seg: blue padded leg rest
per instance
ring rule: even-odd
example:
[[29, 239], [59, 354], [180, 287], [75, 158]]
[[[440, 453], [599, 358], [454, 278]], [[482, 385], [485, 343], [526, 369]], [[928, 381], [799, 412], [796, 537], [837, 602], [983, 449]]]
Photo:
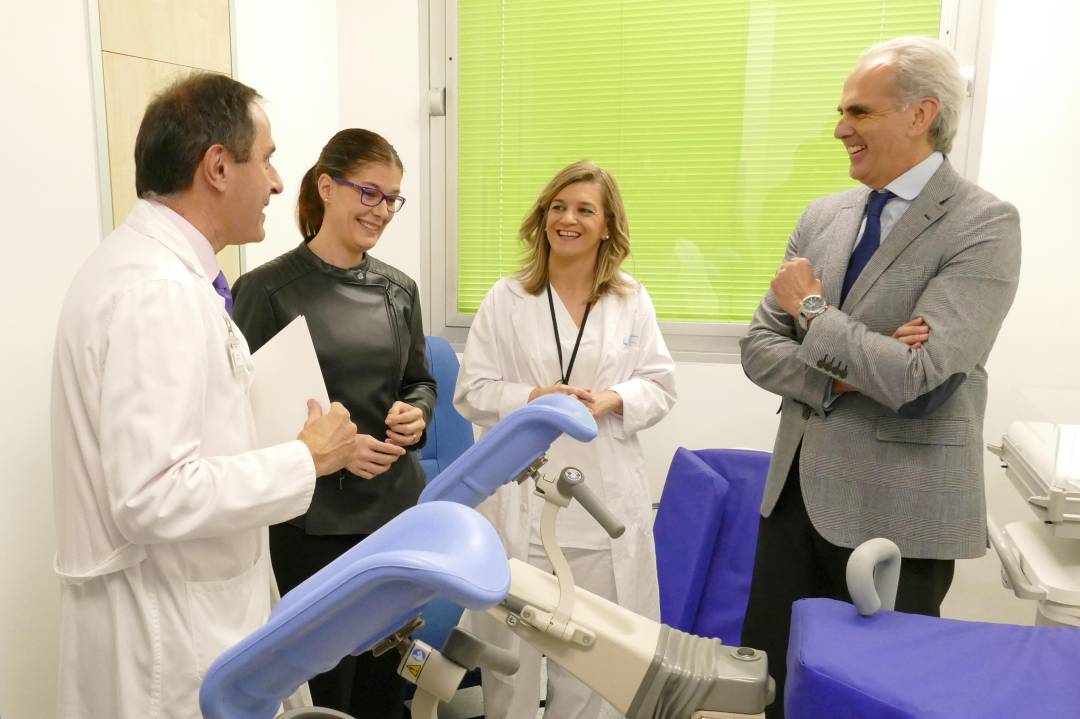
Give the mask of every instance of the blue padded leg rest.
[[1076, 716], [1080, 709], [1080, 685], [1076, 673], [1080, 663], [1080, 629], [1020, 626], [949, 620], [884, 611], [870, 617], [860, 616], [851, 604], [826, 599], [808, 599], [793, 604], [785, 706], [787, 719], [835, 719], [843, 716], [864, 719], [974, 719]]
[[542, 396], [508, 415], [465, 451], [436, 477], [430, 480], [419, 498], [421, 504], [432, 501], [451, 501], [474, 507], [517, 476], [548, 449], [555, 439], [566, 434], [580, 441], [590, 441], [598, 434], [595, 420], [579, 400], [559, 394]]
[[504, 547], [491, 524], [474, 510], [455, 503], [433, 502], [408, 509], [287, 594], [274, 609], [265, 625], [220, 656], [210, 668], [201, 688], [200, 704], [205, 719], [272, 719], [282, 701], [306, 680], [335, 666], [345, 655], [361, 653], [411, 620], [438, 594], [466, 608], [483, 609], [500, 603], [509, 591], [510, 575]]

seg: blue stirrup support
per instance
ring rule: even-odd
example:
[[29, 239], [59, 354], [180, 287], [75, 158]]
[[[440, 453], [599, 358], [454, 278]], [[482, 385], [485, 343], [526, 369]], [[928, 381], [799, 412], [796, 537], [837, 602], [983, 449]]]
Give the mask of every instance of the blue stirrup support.
[[560, 394], [548, 394], [540, 397], [504, 418], [430, 482], [420, 496], [419, 502], [450, 501], [474, 507], [517, 476], [550, 447], [559, 436], [566, 434], [582, 442], [593, 440], [597, 433], [597, 423], [582, 403], [575, 398]]
[[335, 666], [345, 655], [361, 653], [413, 619], [428, 602], [439, 594], [467, 608], [482, 609], [499, 604], [509, 591], [510, 576], [504, 548], [494, 528], [477, 512], [454, 503], [436, 502], [410, 508], [287, 594], [272, 612], [267, 623], [221, 655], [209, 669], [199, 695], [204, 719], [272, 719], [284, 699], [304, 681]]

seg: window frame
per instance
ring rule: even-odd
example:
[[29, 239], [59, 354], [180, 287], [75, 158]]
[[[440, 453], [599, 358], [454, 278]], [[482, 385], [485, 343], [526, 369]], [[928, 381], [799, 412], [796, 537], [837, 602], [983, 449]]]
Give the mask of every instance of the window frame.
[[[459, 351], [463, 349], [473, 315], [458, 313], [457, 176], [457, 0], [420, 0], [420, 91], [427, 100], [421, 103], [422, 227], [421, 245], [426, 317], [429, 334], [443, 336]], [[993, 16], [993, 0], [942, 0], [939, 39], [955, 51], [968, 81], [968, 90], [950, 161], [960, 174], [974, 181], [977, 177], [986, 104]], [[738, 363], [739, 359], [738, 342], [748, 331], [748, 324], [660, 321], [660, 329], [675, 359], [685, 361]]]

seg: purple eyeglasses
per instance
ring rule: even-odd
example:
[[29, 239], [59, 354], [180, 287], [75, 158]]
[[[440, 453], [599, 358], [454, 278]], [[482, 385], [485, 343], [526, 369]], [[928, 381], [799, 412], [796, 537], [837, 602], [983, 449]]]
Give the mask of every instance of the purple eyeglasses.
[[361, 195], [361, 203], [370, 207], [377, 207], [381, 202], [385, 201], [388, 209], [391, 213], [395, 213], [401, 210], [405, 202], [405, 197], [398, 195], [392, 195], [384, 193], [377, 188], [369, 186], [357, 184], [346, 179], [331, 176], [335, 183], [355, 189]]

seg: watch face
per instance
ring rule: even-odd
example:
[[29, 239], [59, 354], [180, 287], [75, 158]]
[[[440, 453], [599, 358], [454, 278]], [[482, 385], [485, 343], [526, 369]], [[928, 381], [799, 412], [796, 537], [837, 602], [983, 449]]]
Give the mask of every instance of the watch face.
[[824, 298], [819, 295], [810, 295], [802, 300], [800, 309], [802, 313], [811, 314], [818, 313], [825, 309], [826, 305]]

